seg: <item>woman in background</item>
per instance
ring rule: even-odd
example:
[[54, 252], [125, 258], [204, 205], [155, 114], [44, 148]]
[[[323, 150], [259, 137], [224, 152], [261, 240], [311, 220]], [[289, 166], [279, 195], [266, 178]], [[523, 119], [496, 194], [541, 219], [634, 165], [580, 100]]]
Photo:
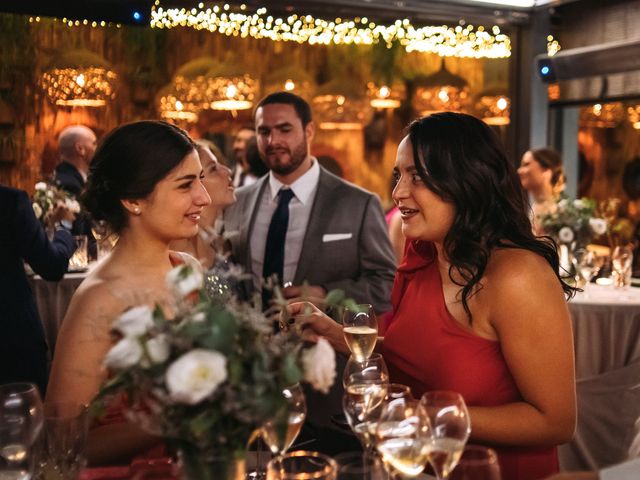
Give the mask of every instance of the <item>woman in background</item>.
[[[95, 221], [105, 221], [119, 239], [111, 254], [91, 271], [73, 296], [59, 333], [46, 402], [66, 401], [89, 404], [107, 377], [102, 363], [112, 344], [112, 322], [128, 308], [145, 303], [152, 305], [157, 302], [169, 306], [165, 276], [175, 265], [184, 262], [183, 256], [169, 250], [171, 241], [194, 236], [198, 233], [200, 217], [211, 200], [202, 183], [203, 171], [194, 143], [184, 131], [167, 123], [155, 121], [141, 121], [118, 127], [105, 137], [91, 162], [86, 190], [83, 199], [86, 208]], [[156, 445], [159, 441], [125, 420], [118, 406], [114, 405], [108, 420], [90, 431], [87, 449], [88, 461], [93, 464], [128, 463], [132, 457]]]
[[522, 158], [520, 166], [517, 171], [519, 175], [522, 186], [529, 193], [533, 228], [537, 236], [545, 233], [537, 221], [542, 214], [553, 211], [565, 186], [565, 176], [560, 153], [550, 148], [542, 148], [525, 152]]
[[222, 254], [223, 245], [221, 216], [224, 208], [234, 203], [236, 199], [230, 169], [219, 160], [219, 154], [214, 154], [210, 146], [196, 140], [196, 147], [202, 166], [204, 174], [202, 182], [211, 199], [211, 204], [203, 209], [199, 223], [199, 230], [197, 236], [172, 242], [171, 246], [173, 250], [185, 252], [198, 259], [206, 270], [212, 267], [218, 254]]
[[[553, 245], [534, 237], [528, 216], [526, 198], [514, 168], [506, 158], [494, 133], [481, 121], [468, 115], [448, 112], [434, 114], [414, 121], [400, 144], [394, 170], [397, 182], [392, 196], [402, 215], [402, 230], [409, 243], [397, 273], [392, 294], [393, 311], [388, 326], [378, 344], [389, 368], [391, 381], [409, 385], [417, 399], [426, 391], [449, 390], [461, 393], [468, 405], [471, 421], [471, 442], [491, 446], [497, 450], [504, 480], [535, 480], [558, 471], [556, 446], [572, 439], [576, 419], [574, 359], [570, 318], [564, 295], [573, 292], [558, 276], [558, 257]], [[323, 335], [340, 351], [347, 352], [341, 326], [307, 303], [290, 304], [290, 311], [306, 328], [306, 335], [311, 341]], [[313, 314], [303, 316], [304, 308], [313, 308]]]

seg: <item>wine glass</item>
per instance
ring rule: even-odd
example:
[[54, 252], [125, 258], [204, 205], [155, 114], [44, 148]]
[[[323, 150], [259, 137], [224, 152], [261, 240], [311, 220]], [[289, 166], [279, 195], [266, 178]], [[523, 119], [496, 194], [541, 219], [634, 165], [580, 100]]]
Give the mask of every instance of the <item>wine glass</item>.
[[579, 276], [577, 283], [578, 286], [586, 290], [589, 284], [602, 265], [603, 261], [602, 257], [597, 256], [595, 252], [584, 249], [578, 249], [574, 254], [574, 258], [576, 262], [576, 265]]
[[295, 451], [276, 458], [269, 462], [267, 470], [267, 480], [336, 480], [337, 470], [336, 462], [331, 458], [323, 454], [317, 452], [303, 451]]
[[433, 443], [428, 456], [429, 461], [438, 479], [443, 480], [448, 479], [450, 473], [457, 463], [463, 451], [471, 430], [469, 415], [463, 398], [459, 393], [446, 391], [431, 391], [424, 394], [419, 402], [425, 410], [432, 426], [433, 438]]
[[362, 362], [369, 358], [373, 351], [377, 340], [377, 320], [372, 305], [368, 304], [360, 304], [354, 309], [346, 308], [343, 315], [343, 332], [346, 343], [355, 358], [357, 362]]
[[477, 445], [467, 445], [464, 450], [459, 460], [458, 464], [451, 473], [450, 480], [501, 480], [501, 477], [497, 454], [493, 449]]
[[297, 384], [283, 389], [282, 393], [286, 401], [286, 405], [271, 419], [264, 423], [262, 430], [263, 439], [273, 454], [277, 456], [282, 456], [292, 445], [299, 433], [306, 417], [306, 405], [304, 393], [300, 385]]
[[389, 401], [383, 408], [376, 430], [376, 447], [392, 477], [404, 476], [415, 477], [423, 471], [432, 445], [432, 429], [425, 411], [418, 401], [413, 399], [400, 398]]
[[625, 288], [631, 285], [631, 268], [633, 257], [633, 247], [630, 243], [626, 245], [619, 245], [615, 247], [611, 255], [612, 261], [614, 286], [618, 288]]
[[382, 403], [387, 394], [388, 379], [378, 372], [369, 371], [365, 372], [355, 373], [350, 376], [343, 397], [343, 410], [350, 426], [356, 435], [367, 449], [372, 446], [368, 421], [368, 417], [369, 413], [379, 407]]
[[34, 464], [31, 453], [33, 445], [43, 427], [43, 407], [41, 398], [36, 386], [29, 383], [13, 383], [0, 386], [0, 478], [31, 479]]
[[373, 375], [381, 375], [381, 378], [389, 379], [389, 373], [385, 362], [381, 354], [377, 353], [373, 353], [369, 358], [361, 362], [356, 359], [354, 355], [350, 356], [345, 366], [343, 373], [343, 386], [346, 387], [350, 376], [355, 373], [368, 372]]

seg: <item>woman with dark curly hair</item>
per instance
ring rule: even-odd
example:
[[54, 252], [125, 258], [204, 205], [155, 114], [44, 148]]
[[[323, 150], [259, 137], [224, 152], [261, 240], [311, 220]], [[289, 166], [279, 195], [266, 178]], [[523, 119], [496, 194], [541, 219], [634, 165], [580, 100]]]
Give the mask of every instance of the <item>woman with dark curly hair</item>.
[[[408, 240], [392, 293], [393, 313], [379, 346], [390, 369], [391, 381], [408, 384], [417, 398], [429, 390], [451, 390], [461, 393], [470, 409], [472, 442], [491, 446], [498, 451], [503, 478], [511, 480], [534, 480], [558, 471], [556, 446], [572, 438], [576, 418], [574, 366], [571, 325], [565, 297], [573, 292], [558, 276], [558, 258], [553, 244], [534, 238], [527, 212], [527, 202], [514, 167], [507, 161], [493, 132], [480, 120], [460, 113], [439, 113], [414, 121], [399, 146], [394, 171], [397, 183], [392, 195], [402, 214], [402, 230]], [[307, 338], [327, 337], [338, 350], [347, 351], [340, 326], [315, 309], [311, 315], [302, 315], [306, 304], [291, 304], [291, 313], [306, 326]]]
[[[203, 170], [194, 143], [184, 131], [167, 123], [155, 121], [141, 121], [118, 127], [105, 137], [92, 160], [83, 201], [87, 210], [96, 221], [105, 220], [113, 233], [118, 235], [118, 241], [112, 252], [92, 270], [73, 296], [58, 337], [46, 402], [65, 401], [89, 404], [106, 378], [102, 363], [112, 344], [111, 330], [113, 320], [129, 308], [144, 303], [164, 303], [168, 295], [165, 279], [174, 264], [185, 261], [180, 255], [168, 249], [171, 241], [196, 235], [201, 212], [211, 201], [202, 183]], [[125, 420], [115, 408], [115, 419], [91, 430], [87, 447], [90, 462], [100, 464], [126, 461], [159, 442]]]

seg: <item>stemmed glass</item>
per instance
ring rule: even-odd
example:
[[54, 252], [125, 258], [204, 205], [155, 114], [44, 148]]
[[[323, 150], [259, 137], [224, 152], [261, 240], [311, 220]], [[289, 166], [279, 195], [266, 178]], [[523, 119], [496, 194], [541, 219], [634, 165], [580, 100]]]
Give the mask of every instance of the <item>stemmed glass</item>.
[[388, 379], [377, 372], [365, 372], [355, 373], [350, 376], [343, 397], [343, 410], [350, 426], [365, 448], [370, 449], [372, 445], [368, 423], [367, 421], [369, 413], [379, 407], [384, 400], [387, 394]]
[[459, 393], [446, 391], [433, 391], [424, 393], [419, 403], [425, 410], [431, 424], [433, 436], [432, 441], [433, 442], [428, 455], [428, 459], [438, 479], [445, 480], [456, 465], [463, 451], [471, 430], [469, 415], [463, 398]]
[[618, 288], [624, 288], [630, 286], [631, 274], [631, 267], [633, 259], [633, 247], [630, 243], [626, 245], [619, 245], [614, 248], [611, 256], [612, 260], [613, 272], [614, 286]]
[[584, 249], [579, 249], [574, 253], [574, 257], [578, 273], [577, 285], [582, 288], [587, 289], [589, 284], [602, 265], [603, 261], [603, 257], [598, 257], [595, 252]]
[[273, 454], [277, 456], [282, 456], [291, 446], [297, 437], [301, 429], [306, 417], [306, 405], [304, 393], [300, 385], [296, 384], [286, 388], [282, 392], [287, 404], [274, 418], [268, 421], [263, 425], [262, 430], [263, 439]]
[[376, 430], [376, 447], [391, 475], [395, 477], [415, 477], [423, 471], [432, 445], [432, 429], [427, 415], [424, 409], [417, 400], [402, 398], [392, 400], [384, 406]]
[[362, 362], [369, 358], [373, 351], [377, 340], [377, 320], [372, 305], [368, 304], [359, 304], [356, 309], [345, 309], [343, 316], [343, 332], [345, 340], [356, 361]]
[[382, 355], [378, 353], [373, 353], [369, 358], [361, 362], [356, 360], [356, 359], [352, 354], [349, 358], [345, 366], [343, 373], [343, 386], [346, 388], [350, 376], [356, 373], [366, 373], [370, 375], [378, 375], [383, 379], [389, 380], [389, 375], [388, 369]]
[[44, 419], [42, 401], [36, 386], [30, 383], [13, 383], [0, 386], [0, 477], [24, 480], [30, 480], [34, 464], [31, 454], [33, 445], [42, 428]]
[[473, 445], [467, 445], [464, 450], [458, 464], [451, 473], [450, 480], [501, 480], [500, 469], [496, 452], [492, 449], [483, 446]]

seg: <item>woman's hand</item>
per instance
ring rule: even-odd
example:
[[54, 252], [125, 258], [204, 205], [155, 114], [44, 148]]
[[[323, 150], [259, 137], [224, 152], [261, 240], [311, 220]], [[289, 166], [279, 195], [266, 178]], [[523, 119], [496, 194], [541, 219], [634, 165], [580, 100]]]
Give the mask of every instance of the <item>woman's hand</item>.
[[349, 351], [344, 339], [342, 326], [324, 313], [310, 302], [296, 302], [286, 306], [294, 326], [301, 328], [303, 339], [315, 342], [321, 337], [327, 339], [336, 350], [347, 354]]

